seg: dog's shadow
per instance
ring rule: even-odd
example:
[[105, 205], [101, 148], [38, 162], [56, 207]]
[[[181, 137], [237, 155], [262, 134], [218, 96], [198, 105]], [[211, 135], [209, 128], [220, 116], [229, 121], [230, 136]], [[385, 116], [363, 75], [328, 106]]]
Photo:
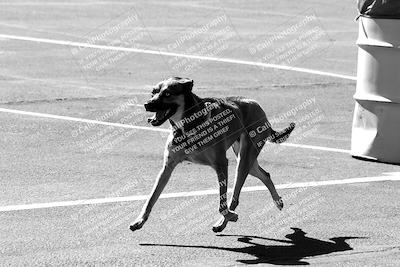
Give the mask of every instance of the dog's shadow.
[[[311, 257], [338, 252], [352, 250], [349, 244], [345, 241], [349, 239], [363, 238], [361, 237], [334, 237], [329, 239], [330, 241], [319, 240], [319, 239], [307, 237], [305, 232], [298, 228], [291, 228], [294, 232], [285, 236], [288, 240], [268, 238], [255, 236], [227, 235], [217, 235], [221, 237], [238, 237], [238, 241], [247, 245], [243, 247], [237, 248], [213, 246], [189, 245], [161, 244], [139, 244], [143, 246], [160, 246], [186, 248], [193, 248], [214, 249], [247, 254], [255, 257], [255, 259], [246, 260], [238, 259], [237, 262], [248, 264], [253, 264], [266, 263], [278, 265], [308, 265], [309, 263], [303, 260], [307, 257]], [[264, 245], [256, 243], [254, 240], [265, 240], [283, 243], [286, 245]]]

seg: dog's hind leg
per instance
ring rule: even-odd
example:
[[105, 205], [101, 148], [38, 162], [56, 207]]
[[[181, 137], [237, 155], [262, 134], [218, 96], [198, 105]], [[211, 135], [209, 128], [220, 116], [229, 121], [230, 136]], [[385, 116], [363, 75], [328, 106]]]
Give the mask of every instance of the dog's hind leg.
[[[255, 147], [252, 143], [247, 134], [242, 134], [240, 138], [238, 150], [238, 162], [236, 170], [236, 174], [233, 193], [230, 202], [230, 210], [234, 210], [239, 202], [239, 198], [240, 192], [242, 188], [252, 166], [254, 161], [257, 157], [258, 153]], [[214, 225], [213, 230], [214, 232], [218, 232], [222, 231], [225, 227], [227, 222], [226, 217], [222, 216]]]
[[[230, 210], [235, 210], [239, 203], [239, 200], [232, 197], [231, 196], [229, 207]], [[240, 139], [239, 139], [233, 143], [232, 147], [234, 154], [235, 152], [236, 157], [238, 157], [240, 145]]]
[[233, 145], [233, 149], [237, 157], [238, 164], [237, 164], [235, 181], [234, 184], [234, 190], [230, 202], [230, 207], [233, 211], [239, 203], [239, 198], [240, 192], [242, 188], [252, 166], [258, 155], [258, 151], [252, 143], [248, 136], [245, 134], [241, 134], [240, 141], [236, 141]]
[[249, 173], [254, 176], [260, 179], [265, 185], [268, 189], [275, 203], [275, 204], [278, 208], [280, 211], [283, 207], [283, 203], [282, 199], [278, 194], [274, 185], [272, 181], [269, 173], [267, 172], [261, 167], [256, 159], [254, 162], [252, 167]]

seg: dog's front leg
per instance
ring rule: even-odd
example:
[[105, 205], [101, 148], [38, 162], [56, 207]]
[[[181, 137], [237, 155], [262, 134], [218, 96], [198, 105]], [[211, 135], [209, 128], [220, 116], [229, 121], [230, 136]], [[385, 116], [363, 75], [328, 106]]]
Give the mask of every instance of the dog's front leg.
[[133, 231], [140, 229], [144, 224], [146, 222], [153, 207], [168, 182], [174, 168], [176, 167], [177, 163], [168, 156], [165, 161], [164, 166], [158, 175], [150, 196], [143, 207], [141, 212], [133, 224], [131, 224], [130, 229]]
[[226, 163], [215, 166], [214, 167], [217, 173], [219, 186], [219, 197], [220, 195], [219, 211], [222, 215], [222, 216], [214, 225], [212, 229], [215, 232], [221, 232], [226, 226], [229, 220], [230, 221], [237, 221], [238, 217], [238, 215], [234, 212], [228, 209], [227, 202], [227, 187], [228, 177], [227, 173], [228, 167], [227, 160]]

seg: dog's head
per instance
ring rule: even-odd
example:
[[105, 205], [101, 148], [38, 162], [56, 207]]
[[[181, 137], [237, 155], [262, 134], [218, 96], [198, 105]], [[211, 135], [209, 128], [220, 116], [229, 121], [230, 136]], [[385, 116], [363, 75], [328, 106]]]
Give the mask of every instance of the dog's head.
[[158, 126], [162, 124], [167, 120], [178, 115], [177, 112], [181, 112], [184, 108], [185, 102], [185, 95], [190, 94], [193, 86], [193, 80], [186, 78], [173, 77], [166, 80], [160, 82], [153, 88], [152, 93], [152, 97], [148, 102], [144, 104], [145, 110], [151, 112], [155, 112], [154, 116], [147, 120], [154, 126]]

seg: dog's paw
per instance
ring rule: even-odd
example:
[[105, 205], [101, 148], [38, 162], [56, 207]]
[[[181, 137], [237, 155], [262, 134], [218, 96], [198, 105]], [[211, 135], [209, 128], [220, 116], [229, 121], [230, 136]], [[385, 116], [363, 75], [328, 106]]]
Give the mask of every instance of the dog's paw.
[[144, 224], [146, 221], [145, 219], [141, 218], [142, 219], [137, 219], [135, 222], [130, 225], [130, 229], [131, 231], [135, 231], [141, 229]]
[[280, 197], [276, 199], [274, 199], [275, 204], [279, 210], [282, 210], [284, 205], [283, 201], [281, 197]]
[[235, 222], [238, 220], [238, 214], [232, 211], [229, 211], [226, 215], [222, 216], [221, 217], [213, 226], [212, 229], [214, 233], [222, 232], [225, 228], [228, 222], [230, 221]]
[[238, 219], [238, 215], [237, 213], [233, 211], [229, 211], [229, 213], [224, 216], [228, 221], [236, 222]]

